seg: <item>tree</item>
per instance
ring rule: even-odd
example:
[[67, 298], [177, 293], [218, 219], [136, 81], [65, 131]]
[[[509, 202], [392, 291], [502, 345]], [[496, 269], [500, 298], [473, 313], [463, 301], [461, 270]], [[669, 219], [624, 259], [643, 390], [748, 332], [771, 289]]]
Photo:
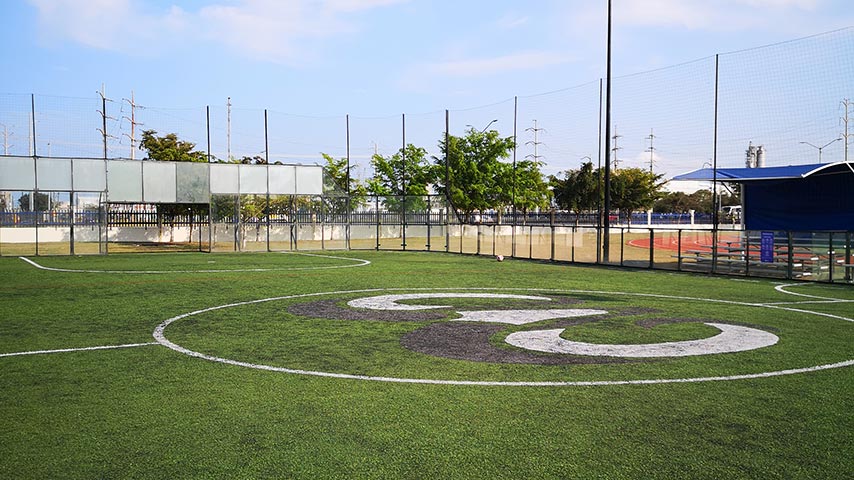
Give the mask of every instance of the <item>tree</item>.
[[332, 214], [346, 214], [348, 209], [355, 209], [364, 204], [367, 196], [367, 189], [361, 182], [349, 175], [348, 170], [348, 159], [342, 158], [337, 160], [329, 154], [321, 153], [326, 162], [323, 179], [324, 183], [324, 193], [325, 211]]
[[[34, 211], [47, 211], [50, 207], [50, 199], [48, 194], [43, 193], [35, 193], [34, 200]], [[18, 201], [19, 207], [21, 211], [30, 211], [30, 193], [26, 193], [21, 196]]]
[[599, 171], [593, 169], [592, 162], [586, 162], [577, 170], [569, 170], [564, 173], [564, 179], [552, 178], [551, 182], [554, 188], [555, 202], [563, 209], [575, 212], [577, 225], [581, 212], [598, 210], [602, 189], [599, 184], [600, 180]]
[[640, 168], [624, 168], [614, 172], [611, 179], [611, 198], [612, 206], [624, 213], [630, 224], [632, 212], [644, 209], [652, 208], [655, 201], [661, 197], [661, 188], [665, 182], [661, 182], [663, 174], [655, 174]]
[[206, 153], [194, 150], [195, 144], [187, 141], [179, 140], [175, 133], [170, 133], [164, 136], [157, 136], [156, 130], [145, 130], [142, 134], [142, 138], [139, 148], [148, 152], [148, 158], [152, 160], [166, 161], [197, 162], [207, 162], [208, 158]]
[[[545, 181], [540, 169], [541, 163], [536, 161], [524, 160], [516, 164], [515, 173], [511, 165], [504, 164], [510, 172], [510, 176], [511, 183], [509, 186], [511, 193], [515, 190], [515, 208], [525, 214], [531, 210], [539, 208], [546, 208], [550, 205], [551, 193], [548, 188], [549, 184]], [[504, 186], [501, 190], [506, 192], [508, 187]], [[515, 175], [515, 185], [512, 183]], [[508, 176], [501, 176], [502, 180]]]
[[[515, 144], [513, 137], [501, 138], [496, 130], [484, 132], [469, 127], [464, 137], [449, 136], [447, 144], [442, 140], [439, 145], [443, 158], [434, 158], [434, 176], [437, 188], [445, 193], [453, 206], [465, 218], [469, 218], [473, 212], [506, 206], [511, 203], [512, 196], [513, 174], [512, 167], [500, 160], [509, 158]], [[535, 183], [530, 177], [530, 168], [525, 168], [521, 174], [517, 168], [517, 197], [520, 192], [521, 183]]]
[[[427, 204], [424, 198], [429, 193], [428, 186], [431, 182], [433, 173], [426, 157], [427, 151], [422, 148], [409, 144], [390, 157], [375, 154], [370, 161], [374, 169], [374, 175], [367, 183], [367, 191], [374, 195], [385, 197], [384, 202], [387, 208], [394, 210], [401, 208], [408, 210], [415, 210], [426, 209]], [[405, 204], [398, 198], [403, 196]]]

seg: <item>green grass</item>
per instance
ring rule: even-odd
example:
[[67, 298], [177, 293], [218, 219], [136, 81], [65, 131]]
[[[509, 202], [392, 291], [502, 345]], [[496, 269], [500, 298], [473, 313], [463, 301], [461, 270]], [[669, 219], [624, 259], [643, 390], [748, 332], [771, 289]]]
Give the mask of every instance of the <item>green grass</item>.
[[[0, 478], [810, 478], [849, 478], [854, 468], [854, 377], [851, 367], [760, 379], [678, 384], [534, 387], [401, 384], [316, 377], [249, 369], [192, 358], [157, 344], [124, 349], [0, 357]], [[358, 251], [331, 255], [371, 260], [370, 266], [299, 271], [295, 268], [355, 264], [344, 260], [283, 254], [167, 254], [37, 258], [41, 265], [64, 269], [168, 271], [161, 274], [64, 273], [39, 270], [16, 258], [0, 258], [0, 353], [153, 342], [153, 329], [166, 319], [205, 308], [266, 298], [368, 289], [383, 291], [285, 299], [215, 310], [179, 320], [166, 329], [167, 339], [208, 355], [285, 368], [406, 378], [489, 381], [571, 381], [687, 378], [758, 373], [834, 363], [854, 358], [854, 322], [750, 304], [809, 301], [773, 290], [777, 283], [685, 274], [558, 265], [441, 254]], [[481, 299], [434, 299], [409, 303], [451, 305], [444, 319], [412, 322], [360, 321], [293, 315], [288, 306], [318, 300], [346, 301], [368, 295], [463, 288], [490, 288], [497, 292], [557, 296], [553, 289], [582, 302], [558, 308], [600, 308], [613, 313], [602, 320], [566, 328], [565, 338], [596, 343], [650, 343], [705, 338], [717, 332], [701, 322], [722, 321], [765, 329], [779, 335], [779, 344], [750, 352], [609, 364], [549, 366], [458, 361], [413, 352], [401, 346], [400, 336], [436, 321], [452, 321], [455, 310], [493, 309], [495, 304]], [[788, 289], [801, 293], [854, 301], [854, 287], [802, 284]], [[854, 318], [854, 303], [815, 303], [779, 306]], [[502, 341], [512, 331], [547, 328], [553, 321], [503, 328], [489, 340], [496, 347], [514, 349]], [[636, 323], [644, 319], [681, 319], [649, 328]], [[508, 301], [503, 307], [540, 308], [535, 301]], [[605, 292], [689, 297], [693, 300]]]

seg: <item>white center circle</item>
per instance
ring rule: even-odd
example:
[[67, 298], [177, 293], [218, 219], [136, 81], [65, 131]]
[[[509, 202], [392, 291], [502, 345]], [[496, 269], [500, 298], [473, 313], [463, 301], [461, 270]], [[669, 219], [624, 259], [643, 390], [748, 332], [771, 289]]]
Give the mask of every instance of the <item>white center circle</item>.
[[[402, 383], [482, 386], [543, 386], [550, 387], [573, 386], [626, 385], [676, 383], [686, 383], [764, 378], [818, 371], [854, 365], [854, 359], [828, 364], [792, 369], [737, 375], [706, 377], [642, 379], [637, 380], [549, 381], [487, 381], [389, 377], [349, 374], [288, 368], [233, 360], [197, 352], [177, 344], [167, 339], [164, 333], [168, 326], [182, 319], [201, 314], [233, 307], [285, 300], [336, 295], [345, 295], [394, 291], [411, 291], [419, 289], [407, 288], [373, 289], [323, 292], [275, 297], [212, 307], [183, 314], [166, 320], [157, 326], [153, 333], [155, 341], [173, 350], [193, 357], [236, 366], [285, 373], [344, 379]], [[564, 294], [588, 294], [644, 297], [649, 298], [672, 299], [785, 310], [832, 318], [841, 318], [836, 316], [800, 309], [795, 309], [778, 306], [722, 300], [640, 293], [576, 290], [541, 289], [474, 288], [423, 289], [432, 291], [449, 290], [470, 290], [482, 292], [489, 290], [540, 292]]]

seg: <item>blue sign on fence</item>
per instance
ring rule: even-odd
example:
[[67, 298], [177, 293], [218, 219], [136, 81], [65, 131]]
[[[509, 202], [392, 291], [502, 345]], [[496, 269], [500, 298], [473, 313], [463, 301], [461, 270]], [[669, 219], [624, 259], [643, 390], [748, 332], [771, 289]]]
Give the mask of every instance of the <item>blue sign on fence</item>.
[[761, 232], [760, 255], [760, 261], [763, 263], [772, 263], [774, 260], [774, 232], [765, 232]]

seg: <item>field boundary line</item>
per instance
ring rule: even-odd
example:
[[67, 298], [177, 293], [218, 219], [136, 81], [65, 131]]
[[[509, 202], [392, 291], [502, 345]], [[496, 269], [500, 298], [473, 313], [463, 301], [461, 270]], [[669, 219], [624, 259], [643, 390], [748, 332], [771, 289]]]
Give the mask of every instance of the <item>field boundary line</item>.
[[159, 345], [159, 342], [145, 342], [147, 343], [124, 344], [120, 345], [102, 346], [71, 348], [62, 349], [44, 350], [29, 351], [0, 354], [0, 357], [6, 357], [32, 355], [62, 353], [86, 351], [106, 350], [139, 347], [144, 346]]
[[272, 268], [232, 269], [211, 269], [189, 270], [99, 270], [77, 269], [69, 269], [50, 267], [44, 266], [30, 259], [20, 255], [18, 258], [41, 270], [68, 273], [94, 273], [117, 274], [178, 274], [201, 273], [227, 273], [279, 271], [298, 271], [332, 269], [349, 268], [365, 266], [372, 264], [369, 260], [348, 257], [314, 254], [302, 252], [277, 252], [279, 253], [342, 260], [358, 262], [350, 265], [341, 265], [298, 267]]

